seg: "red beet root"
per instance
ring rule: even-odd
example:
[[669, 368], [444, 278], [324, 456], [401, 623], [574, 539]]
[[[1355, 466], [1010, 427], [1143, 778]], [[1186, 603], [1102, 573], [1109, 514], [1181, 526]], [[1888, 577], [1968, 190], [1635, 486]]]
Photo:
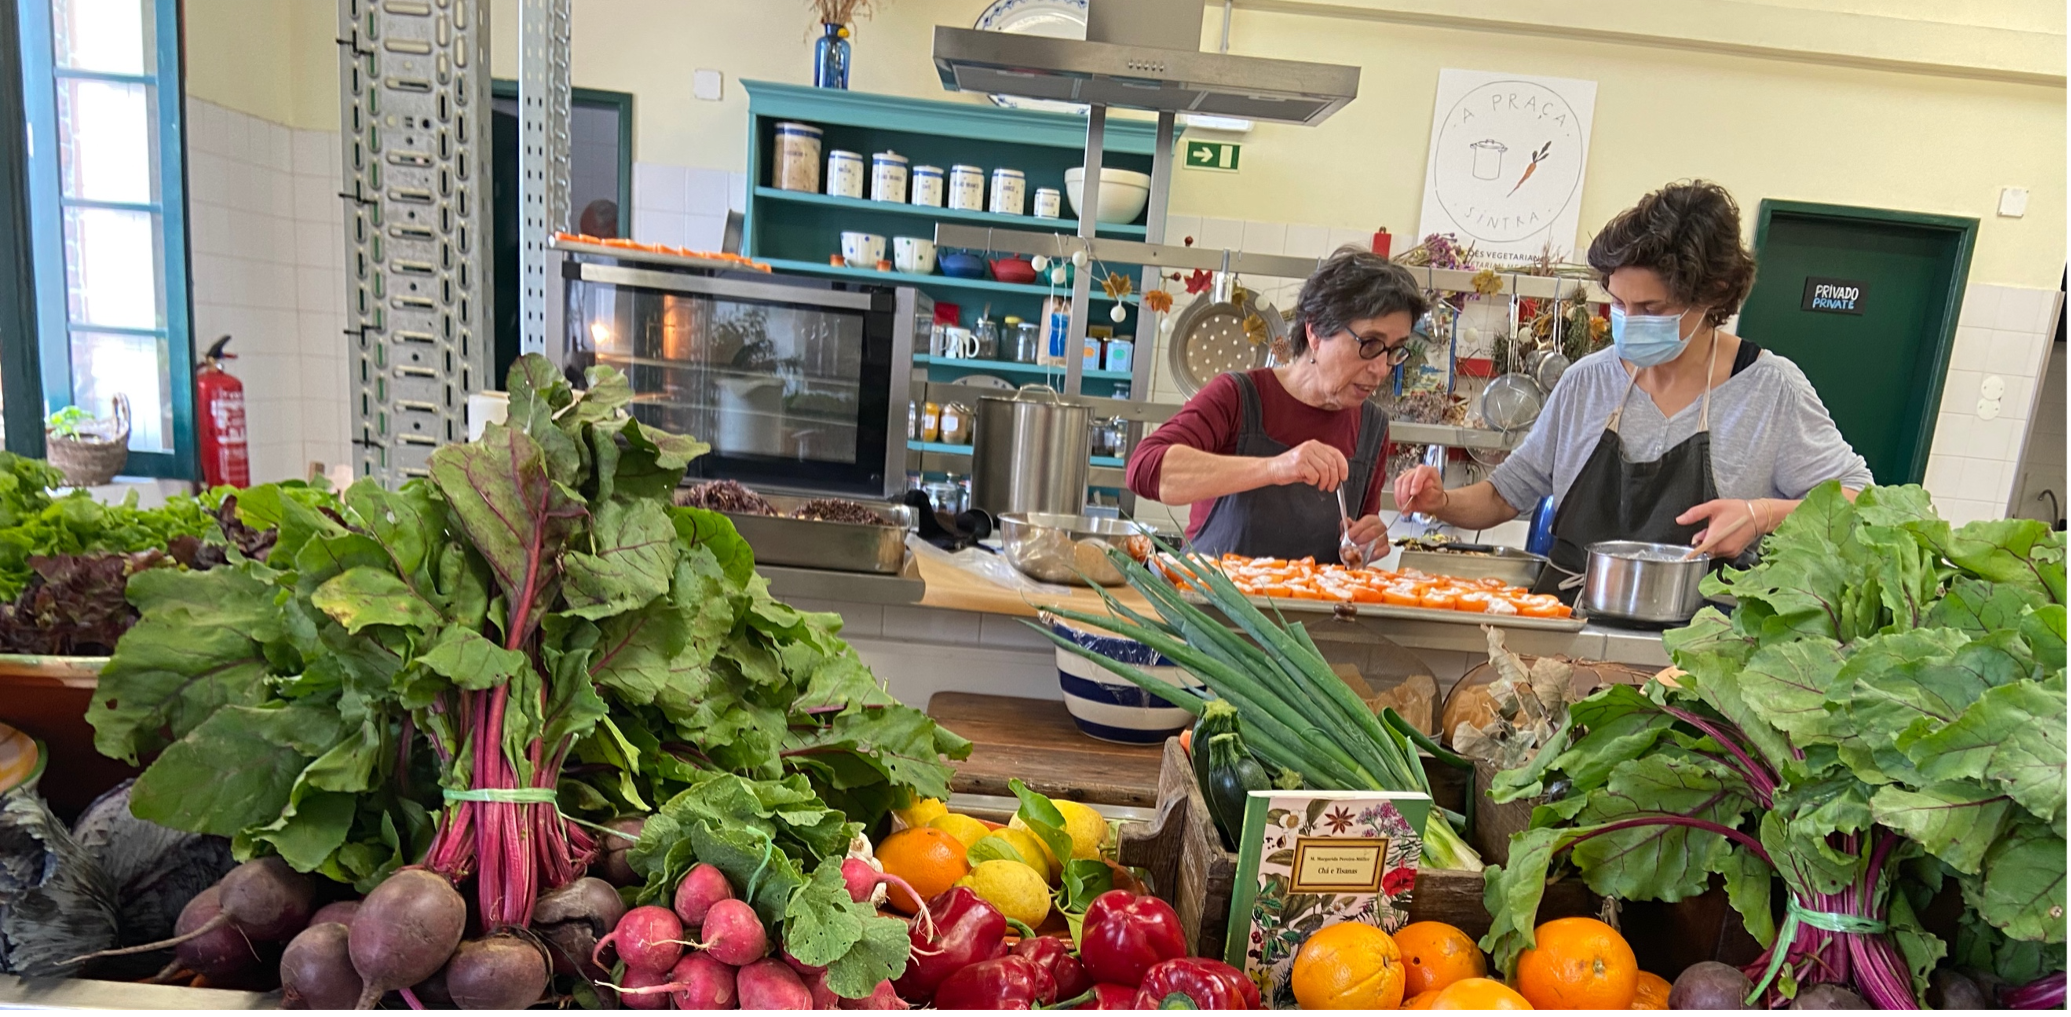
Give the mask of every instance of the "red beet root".
[[467, 921], [466, 902], [443, 877], [424, 869], [401, 869], [391, 875], [366, 896], [351, 928], [349, 944], [353, 964], [365, 983], [357, 1008], [370, 1008], [389, 990], [415, 985], [442, 968], [458, 946]]

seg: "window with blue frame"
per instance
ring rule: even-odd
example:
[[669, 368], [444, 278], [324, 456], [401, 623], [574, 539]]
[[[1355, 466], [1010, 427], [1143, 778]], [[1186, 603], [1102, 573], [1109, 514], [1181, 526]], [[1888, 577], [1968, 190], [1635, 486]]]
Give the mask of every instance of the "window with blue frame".
[[107, 417], [117, 394], [127, 397], [133, 414], [127, 474], [188, 478], [196, 475], [184, 180], [178, 0], [19, 0], [22, 88], [27, 125], [28, 206], [34, 255], [41, 399], [45, 413], [73, 404]]

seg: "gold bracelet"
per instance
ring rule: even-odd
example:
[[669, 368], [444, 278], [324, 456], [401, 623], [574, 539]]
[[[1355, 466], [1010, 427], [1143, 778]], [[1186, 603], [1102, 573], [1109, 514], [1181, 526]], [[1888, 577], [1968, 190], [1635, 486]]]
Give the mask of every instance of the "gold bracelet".
[[1756, 508], [1753, 500], [1745, 500], [1744, 502], [1750, 511], [1750, 521], [1756, 524], [1759, 533], [1766, 533], [1767, 529], [1766, 525], [1762, 520]]

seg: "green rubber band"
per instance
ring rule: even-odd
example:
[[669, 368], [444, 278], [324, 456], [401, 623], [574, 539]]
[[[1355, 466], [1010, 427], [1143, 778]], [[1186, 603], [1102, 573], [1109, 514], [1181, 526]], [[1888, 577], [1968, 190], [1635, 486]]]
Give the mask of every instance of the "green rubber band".
[[1815, 911], [1802, 907], [1794, 897], [1787, 901], [1785, 921], [1778, 931], [1771, 950], [1771, 959], [1767, 968], [1745, 1000], [1748, 1005], [1754, 1005], [1781, 970], [1788, 952], [1788, 945], [1794, 941], [1797, 927], [1800, 923], [1827, 931], [1852, 934], [1877, 935], [1889, 931], [1887, 922], [1852, 915]]
[[477, 789], [458, 790], [443, 789], [444, 799], [449, 802], [492, 802], [538, 804], [558, 804], [558, 791], [548, 788]]

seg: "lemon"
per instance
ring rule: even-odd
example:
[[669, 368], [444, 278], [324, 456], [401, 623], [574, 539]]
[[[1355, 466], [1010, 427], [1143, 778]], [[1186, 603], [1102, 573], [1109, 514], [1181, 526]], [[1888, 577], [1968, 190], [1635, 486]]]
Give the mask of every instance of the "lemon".
[[1107, 820], [1091, 807], [1078, 802], [1058, 800], [1053, 802], [1065, 819], [1065, 831], [1073, 840], [1072, 858], [1077, 859], [1099, 859], [1110, 835], [1110, 827]]
[[1060, 873], [1062, 869], [1061, 862], [1050, 849], [1046, 841], [1036, 835], [1017, 814], [1009, 823], [1009, 829], [1020, 833], [1034, 846], [1034, 850], [1042, 856], [1053, 875]]
[[953, 813], [948, 813], [937, 817], [926, 824], [931, 827], [943, 830], [958, 839], [967, 849], [991, 832], [985, 824], [969, 816]]
[[917, 827], [927, 825], [935, 819], [947, 814], [948, 810], [946, 804], [939, 799], [929, 798], [920, 798], [906, 808], [895, 810], [896, 815], [906, 827]]
[[1029, 865], [1002, 859], [982, 861], [956, 884], [968, 888], [999, 910], [1004, 915], [1036, 928], [1048, 917], [1051, 906], [1050, 890], [1044, 877]]
[[1030, 866], [1045, 875], [1046, 879], [1054, 879], [1061, 873], [1061, 869], [1044, 844], [1017, 819], [1006, 828], [989, 832], [991, 836], [996, 836], [1006, 841]]

